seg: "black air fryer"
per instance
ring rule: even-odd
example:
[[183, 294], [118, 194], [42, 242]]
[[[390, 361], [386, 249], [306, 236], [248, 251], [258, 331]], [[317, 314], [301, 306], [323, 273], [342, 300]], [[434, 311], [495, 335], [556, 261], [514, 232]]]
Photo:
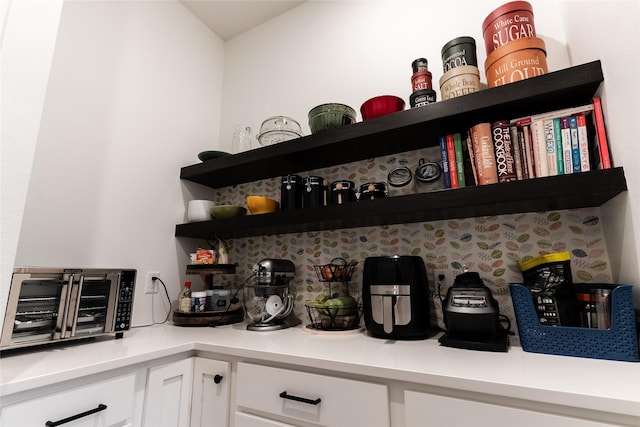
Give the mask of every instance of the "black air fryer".
[[425, 266], [422, 258], [415, 256], [382, 256], [365, 258], [363, 274], [363, 304], [366, 329], [373, 337], [393, 339], [418, 339], [427, 338], [430, 333], [430, 305], [428, 283]]

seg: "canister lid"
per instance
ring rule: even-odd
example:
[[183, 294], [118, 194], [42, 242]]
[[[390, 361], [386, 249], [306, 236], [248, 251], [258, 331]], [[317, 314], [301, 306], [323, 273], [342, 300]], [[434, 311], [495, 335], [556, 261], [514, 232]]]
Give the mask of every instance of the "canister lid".
[[412, 179], [412, 172], [407, 166], [401, 166], [391, 170], [388, 174], [387, 179], [388, 184], [392, 187], [403, 187], [411, 183]]
[[418, 58], [412, 62], [412, 69], [414, 73], [421, 71], [428, 71], [428, 62], [426, 58]]
[[495, 19], [504, 14], [518, 10], [524, 10], [528, 11], [533, 15], [533, 10], [532, 6], [529, 2], [525, 1], [511, 1], [513, 2], [506, 3], [496, 9], [487, 16], [483, 22], [482, 27], [484, 33], [486, 29]]
[[287, 184], [299, 183], [303, 181], [302, 180], [301, 176], [297, 175], [284, 175], [286, 176], [282, 176], [282, 183]]
[[451, 40], [444, 45], [441, 50], [441, 56], [444, 56], [445, 52], [453, 46], [464, 43], [471, 44], [475, 47], [475, 39], [469, 36], [462, 36]]
[[332, 191], [339, 190], [344, 190], [355, 189], [355, 184], [353, 181], [347, 180], [339, 180], [331, 183], [331, 187]]
[[495, 62], [501, 58], [514, 52], [525, 49], [538, 49], [542, 51], [546, 58], [546, 47], [543, 39], [536, 37], [529, 38], [522, 38], [515, 40], [513, 40], [493, 50], [487, 57], [485, 61], [485, 71]]
[[319, 176], [309, 176], [304, 178], [304, 184], [307, 185], [319, 185], [323, 184], [324, 180], [325, 179]]
[[426, 183], [435, 181], [440, 178], [442, 173], [442, 169], [438, 163], [432, 162], [421, 162], [416, 171], [416, 179], [421, 182]]
[[366, 194], [372, 192], [376, 192], [380, 191], [386, 193], [387, 190], [385, 182], [369, 182], [371, 183], [366, 183], [361, 185], [360, 187], [360, 191], [362, 194]]

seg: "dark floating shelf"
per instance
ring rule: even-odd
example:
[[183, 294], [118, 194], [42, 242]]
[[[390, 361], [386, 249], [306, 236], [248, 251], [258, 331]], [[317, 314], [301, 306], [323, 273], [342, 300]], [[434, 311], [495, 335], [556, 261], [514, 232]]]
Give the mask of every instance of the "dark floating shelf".
[[[437, 145], [439, 135], [456, 132], [482, 122], [492, 122], [502, 118], [510, 119], [589, 103], [604, 79], [600, 60], [522, 81], [435, 103], [312, 135], [182, 168], [180, 178], [215, 188], [219, 188], [371, 158]], [[179, 237], [206, 238], [234, 238], [418, 222], [599, 206], [628, 189], [622, 167], [588, 172], [395, 197], [352, 203], [346, 205], [304, 209], [177, 225], [175, 235]]]
[[257, 149], [188, 166], [182, 168], [180, 178], [215, 188], [219, 188], [294, 173], [438, 145], [437, 136], [457, 132], [481, 122], [491, 122], [500, 119], [509, 119], [589, 103], [604, 78], [600, 61], [588, 63], [540, 76], [415, 108]]
[[349, 203], [345, 205], [293, 210], [259, 215], [251, 215], [225, 220], [217, 220], [177, 225], [175, 234], [179, 237], [210, 238], [217, 236], [223, 238], [233, 238], [373, 226], [486, 216], [600, 206], [620, 193], [627, 190], [626, 181], [622, 167], [589, 172], [449, 190]]

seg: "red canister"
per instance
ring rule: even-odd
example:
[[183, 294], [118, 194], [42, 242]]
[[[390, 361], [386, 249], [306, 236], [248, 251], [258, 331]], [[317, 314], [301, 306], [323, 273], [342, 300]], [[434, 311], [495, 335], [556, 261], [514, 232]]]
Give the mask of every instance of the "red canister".
[[488, 55], [496, 49], [512, 41], [524, 38], [531, 38], [536, 37], [533, 10], [531, 4], [525, 1], [514, 1], [505, 4], [496, 9], [486, 17], [482, 25], [484, 39], [487, 55]]
[[427, 71], [418, 71], [412, 75], [411, 81], [412, 83], [412, 92], [416, 92], [421, 90], [432, 89], [432, 76], [431, 72]]

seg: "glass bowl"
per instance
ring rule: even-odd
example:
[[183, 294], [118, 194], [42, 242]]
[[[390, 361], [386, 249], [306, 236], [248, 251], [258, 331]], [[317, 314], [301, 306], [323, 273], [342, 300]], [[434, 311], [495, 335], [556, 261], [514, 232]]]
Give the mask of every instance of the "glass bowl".
[[284, 116], [275, 116], [264, 120], [260, 128], [260, 132], [257, 136], [258, 141], [262, 146], [266, 146], [284, 141], [301, 137], [304, 135], [298, 122], [290, 117]]

